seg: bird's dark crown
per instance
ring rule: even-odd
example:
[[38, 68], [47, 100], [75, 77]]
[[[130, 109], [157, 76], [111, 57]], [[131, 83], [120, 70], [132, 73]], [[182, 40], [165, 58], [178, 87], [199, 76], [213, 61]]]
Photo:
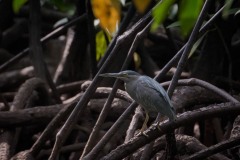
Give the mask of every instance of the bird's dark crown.
[[129, 76], [139, 76], [140, 74], [134, 71], [130, 70], [127, 70], [119, 72], [119, 74]]

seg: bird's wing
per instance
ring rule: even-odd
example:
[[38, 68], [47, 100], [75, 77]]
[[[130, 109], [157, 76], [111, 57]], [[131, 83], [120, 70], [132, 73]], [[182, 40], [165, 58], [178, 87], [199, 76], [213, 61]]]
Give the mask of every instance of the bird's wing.
[[160, 98], [161, 96], [172, 108], [172, 105], [170, 99], [168, 95], [164, 89], [158, 82], [151, 78], [147, 76], [144, 76], [144, 79], [146, 83], [142, 83], [142, 85], [146, 85], [145, 86], [150, 88], [154, 90], [158, 93], [159, 93]]
[[[172, 105], [170, 99], [168, 95], [164, 89], [158, 82], [153, 79], [149, 78], [151, 77], [143, 76], [145, 77], [142, 77], [140, 81], [141, 85], [145, 87], [147, 92], [147, 88], [151, 88], [153, 92], [154, 90], [164, 102], [165, 101], [168, 106], [168, 108], [169, 106], [172, 112], [172, 116], [171, 116], [167, 114], [166, 113], [168, 112], [167, 110], [165, 114], [164, 112], [164, 114], [168, 115], [170, 119], [175, 120], [176, 118], [176, 111], [174, 107]], [[159, 108], [154, 108], [158, 111], [159, 111]], [[151, 96], [150, 94], [149, 96]]]

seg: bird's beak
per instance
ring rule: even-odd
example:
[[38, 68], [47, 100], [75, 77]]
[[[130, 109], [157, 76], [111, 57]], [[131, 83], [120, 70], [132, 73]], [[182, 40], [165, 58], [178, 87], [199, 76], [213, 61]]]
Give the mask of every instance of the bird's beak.
[[98, 76], [107, 77], [112, 77], [117, 78], [121, 77], [121, 74], [117, 73], [103, 73], [105, 74], [101, 74]]

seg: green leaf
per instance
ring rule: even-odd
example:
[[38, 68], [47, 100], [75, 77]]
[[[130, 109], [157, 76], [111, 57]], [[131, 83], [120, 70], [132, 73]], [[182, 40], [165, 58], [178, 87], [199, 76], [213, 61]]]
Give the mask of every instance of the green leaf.
[[227, 19], [230, 14], [229, 12], [233, 2], [233, 0], [225, 0], [225, 5], [226, 5], [223, 10], [222, 15], [223, 18], [226, 19]]
[[151, 26], [151, 31], [155, 31], [160, 24], [165, 20], [168, 14], [169, 9], [175, 1], [176, 0], [161, 0], [152, 10], [152, 15], [154, 19], [154, 20]]
[[201, 36], [194, 44], [189, 54], [188, 58], [190, 58], [197, 49], [199, 45], [200, 45], [202, 41], [205, 36], [205, 34], [206, 36], [208, 32], [207, 32]]
[[179, 21], [175, 21], [177, 22], [174, 22], [167, 26], [166, 28], [169, 28], [167, 29], [172, 28], [179, 27], [180, 26], [180, 22]]
[[203, 4], [203, 0], [181, 0], [179, 12], [179, 18], [181, 29], [181, 33], [182, 31], [183, 36], [187, 36], [189, 34], [193, 27], [198, 17], [201, 10]]
[[[97, 61], [104, 55], [107, 48], [107, 43], [105, 38], [106, 38], [104, 34], [104, 31], [102, 30], [100, 31], [96, 34], [96, 59]], [[112, 38], [109, 36], [109, 34], [107, 38], [110, 40]]]
[[75, 8], [74, 4], [69, 1], [63, 0], [49, 0], [49, 3], [56, 7], [57, 9], [70, 15], [72, 15], [74, 13], [75, 9]]
[[14, 13], [18, 13], [23, 5], [29, 0], [13, 0], [12, 5], [12, 6]]

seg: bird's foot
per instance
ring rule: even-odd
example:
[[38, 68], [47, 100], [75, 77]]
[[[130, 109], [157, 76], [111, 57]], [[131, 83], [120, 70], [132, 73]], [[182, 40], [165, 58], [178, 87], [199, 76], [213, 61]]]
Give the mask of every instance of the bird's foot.
[[142, 135], [148, 138], [149, 137], [144, 131], [140, 131], [137, 135], [138, 136], [142, 136]]
[[154, 123], [153, 126], [155, 127], [161, 132], [163, 132], [162, 129], [161, 129], [159, 124], [157, 122], [156, 126]]

